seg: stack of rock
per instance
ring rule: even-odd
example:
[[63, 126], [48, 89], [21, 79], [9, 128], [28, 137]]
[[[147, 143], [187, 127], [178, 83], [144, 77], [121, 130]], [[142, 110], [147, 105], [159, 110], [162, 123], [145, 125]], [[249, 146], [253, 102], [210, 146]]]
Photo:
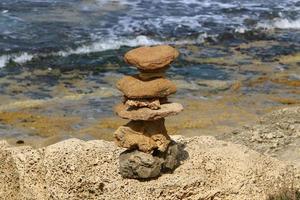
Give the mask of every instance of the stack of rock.
[[166, 45], [151, 47], [141, 47], [130, 51], [125, 54], [125, 61], [128, 63], [137, 67], [140, 72], [138, 75], [124, 77], [117, 82], [117, 87], [124, 95], [123, 103], [116, 106], [115, 111], [122, 118], [132, 120], [125, 125], [118, 128], [114, 135], [116, 144], [121, 147], [129, 149], [120, 155], [120, 173], [125, 178], [135, 178], [139, 179], [153, 178], [159, 176], [162, 172], [171, 171], [179, 164], [178, 157], [178, 145], [173, 141], [170, 138], [165, 127], [165, 117], [177, 114], [183, 110], [182, 104], [177, 103], [169, 103], [167, 97], [176, 92], [176, 88], [175, 84], [165, 78], [165, 71], [169, 68], [169, 64], [179, 55], [178, 50]]

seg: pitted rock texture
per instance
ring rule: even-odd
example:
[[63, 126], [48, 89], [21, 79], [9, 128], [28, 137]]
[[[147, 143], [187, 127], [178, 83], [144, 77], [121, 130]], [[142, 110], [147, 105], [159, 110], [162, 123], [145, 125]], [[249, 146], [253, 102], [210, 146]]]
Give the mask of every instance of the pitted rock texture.
[[134, 49], [126, 53], [124, 57], [126, 62], [137, 67], [137, 68], [145, 71], [149, 71], [159, 69], [164, 67], [168, 65], [175, 59], [178, 57], [179, 53], [177, 50], [170, 46], [166, 45], [159, 45], [161, 46], [147, 47], [142, 47]]
[[164, 123], [165, 119], [161, 119], [153, 121], [131, 121], [127, 124], [118, 128], [114, 134], [116, 144], [121, 147], [129, 149], [135, 149], [139, 150], [143, 152], [150, 153], [154, 150], [157, 149], [162, 152], [166, 151], [167, 148], [170, 142], [170, 138], [167, 133]]
[[174, 115], [176, 115], [182, 111], [183, 111], [183, 107], [181, 104], [177, 103], [164, 103], [166, 104], [161, 104], [161, 108], [157, 110], [153, 110], [149, 108], [145, 108], [133, 109], [123, 104], [119, 104], [115, 107], [115, 111], [121, 118], [135, 120], [145, 120], [143, 121], [155, 120], [163, 118]]
[[191, 138], [174, 137], [175, 141], [184, 145], [188, 155], [180, 154], [181, 165], [171, 174], [164, 174], [156, 179], [142, 182], [132, 179], [123, 179], [119, 172], [119, 154], [125, 150], [115, 146], [114, 143], [98, 140], [85, 142], [77, 139], [69, 139], [41, 149], [34, 149], [30, 147], [13, 147], [4, 142], [0, 142], [0, 198], [12, 200], [20, 199], [25, 200], [70, 199], [98, 199], [117, 200], [124, 199], [175, 200], [180, 199], [251, 200], [258, 200], [265, 199], [267, 193], [280, 190], [280, 185], [290, 186], [293, 181], [295, 189], [300, 187], [299, 171], [294, 170], [281, 161], [258, 153], [244, 146], [217, 140], [212, 137], [203, 136]]
[[160, 108], [160, 100], [157, 98], [153, 98], [155, 99], [128, 99], [125, 101], [125, 105], [129, 106], [130, 107], [136, 108], [147, 107], [153, 110], [161, 109]]
[[131, 98], [156, 98], [166, 97], [176, 92], [176, 85], [172, 82], [169, 80], [163, 78], [159, 78], [151, 80], [145, 81], [140, 80], [137, 75], [135, 76], [126, 76], [117, 82], [117, 87], [126, 97]]

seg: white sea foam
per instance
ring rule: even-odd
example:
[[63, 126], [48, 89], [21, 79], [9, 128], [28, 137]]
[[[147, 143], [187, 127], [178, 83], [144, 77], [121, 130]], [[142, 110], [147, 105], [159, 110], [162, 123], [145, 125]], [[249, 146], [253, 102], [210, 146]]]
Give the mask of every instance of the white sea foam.
[[272, 28], [283, 29], [300, 29], [300, 19], [295, 20], [283, 19], [278, 19], [272, 22], [268, 22], [260, 23], [258, 25], [259, 28], [274, 29]]
[[0, 56], [0, 67], [4, 67], [10, 60], [20, 64], [26, 63], [36, 57], [40, 56], [44, 57], [49, 56], [59, 56], [66, 57], [73, 54], [85, 54], [104, 51], [109, 50], [118, 49], [124, 46], [133, 47], [147, 45], [147, 46], [165, 44], [177, 45], [203, 43], [206, 37], [208, 37], [206, 33], [200, 35], [195, 39], [189, 39], [173, 41], [163, 41], [152, 39], [148, 37], [142, 35], [132, 39], [126, 38], [120, 39], [122, 38], [116, 39], [100, 39], [89, 45], [84, 45], [74, 49], [64, 50], [66, 51], [53, 52], [49, 54], [30, 54], [26, 52], [19, 54], [4, 55]]
[[66, 51], [62, 51], [58, 52], [59, 57], [60, 56], [67, 56], [73, 54], [85, 54], [95, 52], [99, 52], [107, 50], [118, 49], [122, 46], [128, 46], [132, 47], [142, 45], [151, 45], [160, 44], [161, 42], [151, 39], [145, 36], [139, 36], [133, 39], [110, 39], [104, 40], [106, 39], [101, 39], [95, 42], [90, 45], [86, 45], [79, 47], [76, 49], [70, 49]]
[[300, 19], [294, 20], [294, 21], [286, 19], [281, 19], [279, 20], [278, 20], [274, 22], [274, 26], [275, 28], [284, 29], [300, 29]]
[[34, 55], [29, 54], [26, 52], [19, 54], [4, 55], [0, 56], [0, 68], [6, 66], [6, 64], [10, 61], [11, 61], [21, 64], [25, 63], [33, 59], [34, 57]]
[[0, 68], [5, 66], [9, 59], [9, 57], [5, 55], [1, 56], [0, 57]]
[[18, 56], [15, 56], [13, 59], [14, 62], [21, 63], [19, 64], [26, 63], [28, 61], [32, 60], [34, 56], [34, 55], [29, 54], [26, 52]]
[[178, 44], [176, 45], [184, 44], [188, 44], [201, 43], [207, 35], [203, 34], [204, 35], [199, 35], [198, 39], [194, 40], [190, 40], [168, 41], [163, 41], [152, 39], [148, 37], [142, 35], [132, 39], [125, 38], [121, 39], [109, 39], [107, 40], [101, 39], [89, 45], [85, 45], [77, 48], [75, 49], [70, 49], [66, 51], [60, 51], [55, 55], [64, 56], [68, 56], [74, 54], [86, 54], [95, 52], [99, 52], [107, 50], [118, 49], [123, 46], [126, 46], [133, 47], [145, 45], [150, 46], [150, 45], [169, 44]]

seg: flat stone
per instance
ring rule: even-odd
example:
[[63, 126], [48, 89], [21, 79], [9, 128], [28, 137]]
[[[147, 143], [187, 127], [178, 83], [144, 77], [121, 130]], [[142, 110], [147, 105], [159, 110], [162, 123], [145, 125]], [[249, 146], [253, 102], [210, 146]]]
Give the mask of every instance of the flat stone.
[[150, 153], [154, 150], [158, 150], [162, 152], [166, 151], [167, 148], [170, 142], [171, 141], [164, 124], [165, 119], [161, 119], [153, 121], [131, 121], [127, 124], [118, 128], [114, 134], [115, 139], [115, 143], [120, 147], [131, 149], [136, 149], [142, 151], [146, 153]]
[[117, 87], [126, 97], [131, 98], [146, 98], [165, 97], [175, 93], [176, 91], [176, 85], [172, 82], [169, 80], [163, 78], [159, 78], [147, 81], [143, 81], [138, 78], [138, 76], [126, 76], [117, 82]]
[[144, 179], [154, 178], [159, 176], [165, 172], [172, 172], [175, 168], [179, 166], [180, 162], [180, 150], [178, 145], [176, 142], [172, 141], [168, 148], [166, 152], [160, 152], [158, 151], [152, 154], [148, 154], [137, 150], [128, 150], [120, 154], [119, 159], [120, 173], [123, 178]]
[[151, 120], [155, 120], [178, 114], [179, 112], [183, 111], [183, 107], [181, 104], [177, 103], [168, 103], [164, 104], [161, 104], [161, 108], [157, 110], [152, 110], [149, 108], [130, 109], [129, 107], [123, 104], [119, 104], [115, 107], [115, 111], [121, 118], [135, 120], [146, 120], [144, 121]]
[[161, 46], [145, 47], [140, 47], [132, 50], [126, 53], [124, 57], [126, 62], [137, 67], [137, 68], [145, 71], [149, 71], [159, 69], [164, 67], [168, 65], [175, 59], [178, 57], [179, 53], [176, 49], [170, 46], [166, 45], [159, 45]]
[[157, 99], [153, 98], [155, 99], [129, 99], [125, 101], [125, 104], [130, 107], [137, 108], [147, 107], [153, 110], [161, 109], [160, 108], [160, 100], [156, 98]]

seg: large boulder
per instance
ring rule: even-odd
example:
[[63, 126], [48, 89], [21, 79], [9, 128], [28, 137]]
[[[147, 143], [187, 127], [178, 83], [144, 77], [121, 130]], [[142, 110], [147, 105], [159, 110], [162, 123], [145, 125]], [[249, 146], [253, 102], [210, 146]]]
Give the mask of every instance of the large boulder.
[[119, 172], [119, 154], [125, 150], [117, 147], [113, 143], [99, 140], [89, 141], [83, 141], [76, 139], [69, 139], [44, 148], [36, 149], [29, 147], [13, 147], [4, 142], [0, 142], [0, 199], [20, 199], [44, 200], [49, 199], [129, 199], [183, 199], [256, 200], [264, 199], [268, 193], [278, 191], [282, 185], [291, 186], [292, 181], [295, 188], [299, 187], [299, 172], [290, 168], [283, 162], [260, 154], [244, 146], [217, 140], [212, 137], [202, 136], [190, 138], [177, 137], [173, 139], [184, 146], [184, 150], [180, 156], [181, 164], [173, 173], [163, 175], [155, 179], [147, 181], [141, 181], [129, 179], [123, 179]]

